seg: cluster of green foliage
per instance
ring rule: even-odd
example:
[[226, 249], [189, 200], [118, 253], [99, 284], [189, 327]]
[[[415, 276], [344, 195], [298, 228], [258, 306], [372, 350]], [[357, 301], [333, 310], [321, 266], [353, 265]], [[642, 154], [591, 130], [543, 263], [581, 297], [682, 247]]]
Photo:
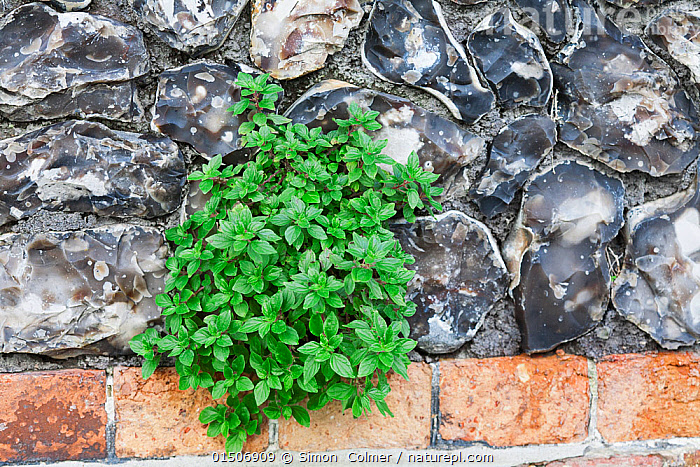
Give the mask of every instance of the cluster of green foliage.
[[440, 210], [440, 206], [434, 199], [443, 189], [430, 186], [439, 176], [422, 170], [414, 153], [403, 166], [381, 153], [387, 141], [374, 142], [367, 132], [380, 129], [376, 111], [363, 112], [358, 105], [350, 105], [348, 120], [335, 119], [338, 129], [324, 134], [321, 129], [293, 123], [273, 111], [281, 88], [268, 82], [267, 74], [254, 78], [242, 72], [237, 78], [244, 98], [228, 110], [250, 117], [238, 130], [246, 146], [257, 152], [248, 163], [224, 167], [220, 155], [190, 175], [210, 197], [204, 209], [191, 215], [181, 226], [166, 231], [166, 238], [178, 246], [166, 265], [170, 272], [165, 293], [155, 298], [166, 319], [163, 333], [150, 329], [130, 341], [132, 350], [145, 358], [142, 376], [149, 378], [163, 354], [176, 357], [181, 389], [207, 387], [217, 401], [226, 396], [222, 403], [202, 411], [200, 421], [208, 425], [209, 436], [225, 435], [227, 451], [240, 451], [248, 435], [259, 432], [261, 417], [294, 419], [308, 427], [310, 410], [319, 409], [335, 398], [356, 416], [371, 412], [371, 400], [383, 415], [392, 414], [384, 400], [390, 390], [386, 375], [391, 369], [407, 379], [408, 353], [414, 346], [406, 318], [414, 314], [416, 305], [406, 300], [406, 285], [414, 274], [404, 266], [413, 262], [386, 225], [399, 209], [408, 221], [415, 220], [414, 209]]

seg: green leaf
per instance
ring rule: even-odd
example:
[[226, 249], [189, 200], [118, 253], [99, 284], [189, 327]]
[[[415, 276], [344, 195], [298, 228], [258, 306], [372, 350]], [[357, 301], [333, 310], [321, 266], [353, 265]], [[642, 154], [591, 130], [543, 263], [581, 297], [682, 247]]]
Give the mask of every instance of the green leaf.
[[308, 411], [304, 408], [295, 404], [292, 408], [292, 414], [295, 420], [301, 425], [305, 427], [310, 427], [310, 417]]
[[367, 269], [357, 267], [352, 269], [352, 277], [355, 282], [359, 282], [363, 283], [367, 282], [371, 279], [373, 274], [371, 269]]
[[340, 382], [333, 385], [328, 388], [327, 392], [330, 397], [334, 399], [341, 400], [346, 400], [351, 397], [356, 395], [356, 388], [352, 385]]
[[323, 228], [320, 226], [316, 224], [312, 224], [307, 230], [308, 233], [314, 238], [321, 240], [326, 240], [327, 236]]
[[258, 406], [262, 405], [264, 402], [268, 400], [270, 393], [270, 388], [269, 384], [267, 380], [262, 380], [257, 383], [254, 389], [254, 393], [255, 401]]
[[145, 360], [142, 367], [142, 375], [143, 379], [148, 379], [155, 371], [158, 365], [160, 360], [160, 356], [157, 356], [153, 359]]
[[178, 357], [179, 362], [188, 367], [192, 365], [194, 361], [194, 352], [190, 349], [186, 349], [181, 355], [180, 353], [179, 359]]
[[220, 418], [220, 414], [215, 408], [211, 407], [205, 407], [200, 413], [199, 417], [199, 421], [204, 424], [208, 424]]
[[251, 243], [252, 250], [261, 255], [271, 255], [276, 254], [276, 250], [272, 246], [271, 244], [266, 241], [262, 241], [258, 240]]
[[323, 325], [323, 331], [326, 336], [330, 338], [336, 335], [338, 331], [339, 327], [339, 322], [337, 316], [333, 313], [329, 313]]
[[330, 359], [331, 367], [337, 374], [343, 377], [347, 378], [351, 378], [355, 377], [355, 375], [349, 360], [347, 357], [341, 354], [332, 354]]
[[248, 377], [242, 376], [236, 381], [236, 389], [239, 391], [249, 391], [254, 389], [254, 386], [252, 382]]

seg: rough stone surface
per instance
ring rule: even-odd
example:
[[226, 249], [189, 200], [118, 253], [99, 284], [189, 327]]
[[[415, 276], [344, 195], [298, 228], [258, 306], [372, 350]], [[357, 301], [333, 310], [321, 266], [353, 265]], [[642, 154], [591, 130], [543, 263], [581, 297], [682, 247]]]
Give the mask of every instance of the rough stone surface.
[[239, 16], [249, 0], [134, 0], [134, 7], [140, 16], [162, 40], [172, 47], [196, 56], [212, 51], [220, 47], [229, 34]]
[[86, 370], [62, 370], [19, 374], [0, 374], [0, 435], [0, 461], [5, 462], [15, 462], [101, 459], [107, 456], [105, 429], [107, 422], [105, 376], [104, 371]]
[[485, 441], [492, 446], [510, 446], [532, 444], [568, 443], [583, 441], [586, 437], [589, 414], [588, 380], [586, 359], [574, 356], [558, 355], [550, 357], [532, 358], [523, 356], [487, 359], [449, 360], [440, 363], [440, 404], [441, 420], [440, 433], [443, 440]]
[[571, 22], [571, 17], [568, 6], [564, 0], [515, 0], [515, 2], [522, 10], [541, 30], [549, 41], [559, 44], [565, 40], [567, 36], [567, 25]]
[[151, 218], [175, 211], [181, 202], [181, 192], [185, 182], [186, 169], [183, 157], [176, 144], [169, 139], [112, 130], [102, 124], [83, 121], [68, 121], [42, 128], [18, 137], [0, 141], [0, 225], [31, 216], [41, 209], [96, 213], [101, 215], [132, 216]]
[[282, 450], [316, 452], [320, 451], [363, 448], [383, 448], [426, 449], [430, 442], [431, 408], [431, 387], [432, 371], [429, 365], [421, 363], [413, 363], [408, 368], [409, 382], [393, 372], [388, 377], [392, 390], [385, 399], [395, 418], [384, 417], [375, 410], [370, 416], [354, 419], [349, 409], [343, 413], [341, 404], [334, 400], [322, 409], [313, 413], [310, 428], [303, 427], [293, 420], [279, 419], [279, 445]]
[[493, 108], [494, 94], [481, 84], [476, 71], [470, 64], [465, 51], [452, 35], [446, 24], [439, 3], [428, 0], [377, 0], [372, 11], [368, 30], [362, 50], [363, 63], [377, 76], [390, 82], [408, 84], [422, 88], [434, 95], [446, 105], [455, 117], [470, 123], [477, 121]]
[[615, 281], [613, 292], [613, 303], [620, 313], [649, 334], [662, 346], [669, 349], [675, 349], [682, 345], [694, 344], [700, 337], [700, 279], [697, 273], [700, 267], [700, 187], [696, 177], [695, 183], [686, 191], [639, 206], [630, 211], [625, 228], [625, 237], [627, 241], [627, 249], [622, 269]]
[[560, 141], [622, 173], [637, 170], [656, 176], [682, 172], [699, 154], [698, 132], [700, 128], [696, 109], [670, 69], [649, 51], [638, 36], [624, 33], [610, 20], [601, 16], [583, 0], [575, 0], [575, 6], [583, 20], [581, 36], [564, 48], [557, 61], [551, 64], [559, 94]]
[[696, 84], [700, 84], [700, 28], [700, 11], [691, 12], [680, 10], [667, 10], [656, 18], [646, 27], [646, 33], [656, 45], [665, 49], [675, 60], [688, 67]]
[[350, 30], [358, 26], [363, 16], [363, 11], [358, 0], [253, 0], [252, 12], [251, 55], [256, 66], [268, 72], [276, 79], [293, 79], [323, 67], [328, 56], [342, 49], [348, 37]]
[[483, 175], [477, 187], [471, 191], [471, 195], [479, 205], [480, 209], [487, 217], [491, 217], [504, 211], [541, 161], [552, 152], [557, 139], [556, 125], [549, 117], [532, 114], [519, 118], [503, 128], [494, 139], [491, 145], [488, 162]]
[[599, 401], [598, 406], [598, 429], [606, 442], [615, 442], [676, 437], [700, 437], [700, 359], [696, 353], [664, 353], [648, 355], [633, 354], [609, 356], [597, 364]]
[[167, 248], [162, 235], [157, 229], [118, 224], [111, 226], [76, 232], [48, 232], [29, 236], [25, 234], [6, 234], [0, 237], [0, 352], [42, 353], [57, 357], [64, 357], [82, 353], [98, 353], [121, 354], [129, 352], [128, 341], [160, 318], [159, 308], [155, 305], [154, 296], [163, 291]]
[[92, 0], [49, 0], [50, 4], [61, 11], [78, 11], [83, 10], [88, 8]]
[[[206, 425], [199, 423], [199, 412], [214, 403], [209, 392], [204, 389], [182, 391], [178, 389], [179, 377], [174, 368], [160, 368], [147, 380], [143, 380], [140, 368], [117, 367], [114, 371], [114, 391], [116, 418], [116, 432], [115, 447], [117, 457], [165, 457], [181, 455], [202, 455], [214, 452], [224, 452], [225, 439], [220, 435], [214, 439], [206, 436]], [[243, 448], [243, 452], [261, 452], [268, 448], [268, 426], [265, 422], [261, 429], [261, 434], [250, 437]]]
[[284, 114], [295, 122], [307, 124], [311, 127], [321, 127], [325, 132], [338, 128], [332, 118], [347, 118], [347, 107], [352, 103], [357, 103], [366, 110], [370, 109], [380, 113], [377, 120], [383, 127], [379, 130], [370, 133], [375, 140], [389, 140], [383, 153], [402, 163], [406, 163], [411, 152], [416, 152], [422, 169], [442, 175], [435, 184], [444, 186], [447, 193], [455, 193], [465, 181], [461, 176], [462, 169], [477, 158], [485, 149], [485, 141], [459, 126], [400, 97], [360, 88], [340, 81], [330, 80], [317, 84], [295, 102]]
[[623, 224], [624, 187], [619, 180], [605, 175], [589, 166], [574, 162], [564, 162], [547, 169], [532, 179], [526, 188], [519, 217], [503, 252], [513, 279], [510, 287], [516, 304], [516, 314], [523, 336], [522, 348], [528, 353], [548, 351], [561, 343], [574, 339], [589, 331], [603, 318], [608, 303], [610, 273], [605, 254], [606, 245], [616, 236]]
[[604, 458], [575, 458], [562, 461], [557, 461], [546, 464], [546, 467], [633, 467], [664, 467], [668, 465], [661, 456], [651, 455], [653, 456], [624, 456]]
[[509, 9], [505, 8], [485, 17], [475, 28], [468, 39], [468, 47], [477, 65], [496, 92], [501, 106], [505, 108], [512, 108], [522, 105], [536, 107], [545, 107], [552, 93], [553, 77], [546, 56], [536, 35], [515, 21]]
[[239, 141], [238, 126], [249, 117], [247, 113], [236, 116], [227, 110], [241, 99], [240, 88], [235, 82], [239, 72], [256, 74], [252, 69], [244, 65], [225, 66], [214, 63], [201, 62], [165, 71], [160, 75], [152, 127], [176, 141], [190, 144], [206, 158], [210, 158], [218, 154], [225, 156], [242, 148]]
[[395, 224], [391, 227], [405, 251], [413, 256], [417, 261], [409, 267], [417, 273], [408, 285], [408, 297], [417, 304], [417, 312], [408, 319], [411, 329], [411, 338], [417, 339], [419, 348], [431, 353], [448, 353], [456, 350], [473, 337], [482, 325], [486, 315], [497, 301], [504, 297], [508, 282], [508, 273], [496, 243], [488, 229], [481, 223], [458, 211], [449, 211], [436, 217], [418, 218], [414, 224]]
[[[127, 81], [143, 75], [148, 71], [148, 55], [141, 32], [134, 27], [106, 17], [84, 13], [58, 13], [42, 3], [32, 3], [13, 10], [0, 21], [0, 111], [11, 116], [16, 112], [18, 121], [40, 115], [42, 109], [50, 107], [52, 112], [45, 118], [64, 116], [94, 116], [108, 118], [130, 120], [139, 115], [138, 105], [129, 86], [125, 84], [110, 84]], [[61, 110], [60, 103], [67, 103], [66, 107]], [[27, 109], [20, 108], [29, 105]]]

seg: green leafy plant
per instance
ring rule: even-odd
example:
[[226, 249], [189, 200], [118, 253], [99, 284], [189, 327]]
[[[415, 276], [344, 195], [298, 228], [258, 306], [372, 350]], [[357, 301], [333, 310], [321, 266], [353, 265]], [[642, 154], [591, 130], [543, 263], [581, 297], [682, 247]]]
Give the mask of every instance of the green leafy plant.
[[280, 87], [267, 82], [269, 76], [240, 73], [237, 82], [244, 98], [228, 110], [250, 117], [238, 130], [246, 147], [256, 152], [251, 161], [237, 166], [223, 166], [219, 155], [189, 176], [209, 198], [203, 210], [193, 213], [181, 226], [167, 231], [166, 238], [177, 246], [167, 265], [170, 272], [164, 293], [155, 297], [165, 316], [164, 331], [149, 330], [130, 341], [132, 350], [145, 358], [142, 377], [149, 378], [163, 354], [175, 357], [180, 389], [204, 387], [210, 390], [218, 405], [202, 410], [200, 421], [208, 425], [209, 436], [225, 435], [227, 451], [239, 451], [248, 436], [260, 431], [261, 416], [295, 418], [301, 425], [309, 426], [309, 410], [319, 409], [333, 399], [340, 400], [356, 417], [371, 412], [371, 401], [383, 415], [392, 415], [384, 399], [390, 390], [386, 375], [391, 369], [407, 379], [408, 353], [417, 344], [410, 338], [407, 318], [415, 312], [415, 305], [406, 299], [406, 285], [414, 273], [404, 267], [413, 261], [386, 226], [398, 209], [409, 222], [415, 219], [414, 209], [440, 210], [440, 205], [433, 198], [443, 191], [431, 185], [439, 176], [422, 170], [414, 153], [405, 166], [382, 154], [386, 141], [375, 142], [366, 132], [380, 129], [376, 111], [365, 112], [357, 105], [349, 105], [349, 119], [335, 121], [338, 128], [325, 134], [319, 129], [291, 123], [289, 119], [274, 113]]

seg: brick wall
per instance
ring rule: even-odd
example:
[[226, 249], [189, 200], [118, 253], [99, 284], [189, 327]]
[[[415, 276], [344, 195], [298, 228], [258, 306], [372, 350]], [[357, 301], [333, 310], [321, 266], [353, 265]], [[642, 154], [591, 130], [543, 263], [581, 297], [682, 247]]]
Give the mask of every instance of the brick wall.
[[[313, 414], [310, 428], [303, 428], [293, 421], [278, 420], [273, 431], [266, 425], [259, 436], [251, 438], [244, 450], [251, 452], [268, 450], [321, 452], [360, 449], [416, 450], [437, 449], [464, 450], [476, 445], [516, 449], [536, 445], [543, 451], [554, 446], [574, 446], [574, 451], [561, 451], [563, 457], [571, 457], [570, 452], [588, 452], [588, 457], [549, 464], [555, 466], [640, 465], [700, 465], [695, 438], [700, 437], [700, 355], [689, 353], [669, 353], [613, 355], [597, 362], [561, 353], [550, 356], [447, 360], [434, 364], [415, 363], [409, 368], [410, 382], [392, 375], [392, 392], [387, 400], [396, 418], [384, 418], [377, 414], [356, 420], [334, 403]], [[0, 462], [13, 462], [166, 457], [184, 455], [204, 455], [223, 450], [223, 439], [208, 439], [204, 427], [197, 421], [200, 410], [212, 402], [207, 391], [178, 391], [176, 374], [172, 368], [159, 369], [147, 382], [141, 379], [140, 368], [118, 367], [106, 371], [86, 370], [65, 370], [0, 375]], [[677, 446], [669, 458], [668, 446]]]

